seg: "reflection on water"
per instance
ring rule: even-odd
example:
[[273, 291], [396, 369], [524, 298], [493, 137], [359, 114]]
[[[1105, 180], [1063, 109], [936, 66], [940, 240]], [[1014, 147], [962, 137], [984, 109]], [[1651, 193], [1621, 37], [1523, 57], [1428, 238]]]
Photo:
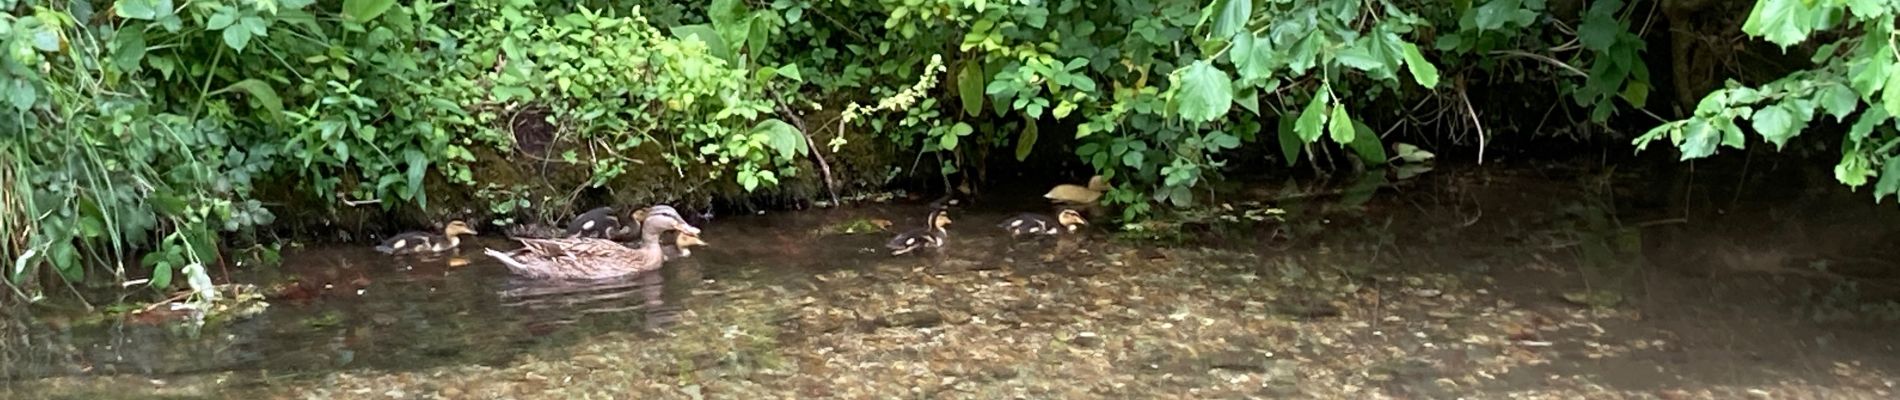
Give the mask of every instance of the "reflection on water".
[[[1433, 389], [1439, 376], [1455, 377], [1482, 359], [1522, 353], [1548, 358], [1492, 377], [1508, 387], [1538, 387], [1549, 376], [1592, 376], [1595, 384], [1626, 388], [1674, 387], [1685, 382], [1728, 386], [1787, 379], [1827, 382], [1830, 363], [1851, 362], [1876, 371], [1900, 370], [1889, 332], [1900, 319], [1899, 211], [1825, 182], [1788, 178], [1584, 172], [1553, 168], [1475, 170], [1449, 169], [1406, 178], [1377, 173], [1341, 182], [1245, 182], [1220, 211], [1131, 236], [1184, 240], [1134, 243], [1112, 240], [1099, 216], [1087, 236], [1013, 240], [992, 224], [1019, 211], [1042, 211], [1037, 203], [983, 204], [956, 210], [948, 248], [911, 257], [890, 257], [881, 247], [888, 234], [830, 234], [838, 224], [888, 219], [896, 230], [922, 225], [923, 205], [883, 205], [719, 219], [701, 226], [713, 244], [652, 273], [582, 284], [522, 281], [478, 251], [513, 246], [501, 238], [478, 238], [454, 258], [394, 259], [356, 247], [317, 248], [287, 254], [281, 268], [239, 271], [240, 282], [283, 282], [271, 308], [255, 318], [208, 326], [195, 337], [175, 326], [86, 320], [49, 312], [6, 324], [5, 377], [16, 379], [63, 375], [141, 374], [157, 376], [231, 370], [321, 376], [337, 370], [415, 371], [454, 365], [505, 365], [530, 355], [562, 355], [572, 344], [613, 332], [634, 333], [634, 340], [690, 342], [712, 340], [666, 334], [693, 326], [692, 314], [744, 314], [763, 304], [723, 301], [733, 287], [767, 288], [760, 319], [800, 327], [760, 342], [787, 347], [785, 357], [903, 359], [925, 353], [872, 347], [832, 354], [832, 343], [869, 344], [854, 335], [904, 329], [958, 332], [965, 324], [993, 327], [943, 335], [976, 347], [1039, 334], [1063, 324], [1099, 323], [1081, 343], [1168, 344], [1225, 351], [1235, 343], [1171, 343], [1178, 328], [1158, 329], [1164, 337], [1110, 337], [1112, 330], [1199, 320], [1244, 327], [1264, 314], [1297, 322], [1267, 324], [1277, 331], [1225, 332], [1237, 344], [1297, 338], [1287, 347], [1234, 352], [1291, 354], [1317, 333], [1286, 336], [1284, 329], [1340, 328], [1363, 353], [1325, 359], [1369, 361], [1396, 379], [1377, 384], [1395, 393], [1433, 399], [1483, 386]], [[1178, 377], [1209, 375], [1204, 363], [1272, 375], [1274, 362], [1207, 361], [1191, 352], [1153, 350], [1138, 355], [1152, 362], [1103, 361], [1116, 376], [1151, 376], [1112, 368], [1163, 368]], [[1484, 324], [1507, 327], [1503, 340], [1451, 350]], [[1389, 347], [1445, 362], [1438, 368], [1376, 358]], [[1658, 346], [1607, 352], [1621, 342]], [[890, 303], [888, 298], [916, 295], [928, 301]], [[1788, 195], [1785, 187], [1826, 188]]]

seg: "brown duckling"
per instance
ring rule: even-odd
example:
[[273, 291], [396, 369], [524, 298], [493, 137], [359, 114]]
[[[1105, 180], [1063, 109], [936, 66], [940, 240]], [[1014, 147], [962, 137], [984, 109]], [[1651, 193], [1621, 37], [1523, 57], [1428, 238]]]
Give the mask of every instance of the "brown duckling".
[[453, 249], [459, 245], [461, 235], [474, 235], [479, 234], [462, 221], [456, 220], [448, 224], [441, 235], [424, 232], [407, 232], [390, 237], [376, 247], [377, 251], [387, 254], [422, 254], [443, 252]]
[[640, 223], [650, 215], [670, 215], [684, 222], [685, 220], [673, 207], [666, 205], [655, 205], [630, 212], [630, 221], [623, 224], [611, 207], [599, 207], [577, 216], [569, 223], [565, 236], [569, 238], [584, 237], [617, 240], [639, 240]]
[[1009, 232], [1013, 238], [1024, 234], [1039, 235], [1057, 235], [1067, 233], [1073, 233], [1082, 225], [1087, 225], [1087, 221], [1078, 211], [1071, 209], [1064, 209], [1054, 219], [1045, 215], [1032, 213], [1024, 213], [1007, 219], [997, 226]]
[[901, 233], [886, 243], [886, 247], [892, 250], [892, 255], [902, 255], [921, 248], [941, 248], [947, 239], [947, 225], [952, 223], [947, 210], [939, 208], [933, 210], [927, 218], [928, 226]]
[[568, 224], [565, 237], [569, 238], [584, 237], [606, 239], [620, 227], [620, 219], [615, 215], [613, 207], [599, 207], [576, 216]]

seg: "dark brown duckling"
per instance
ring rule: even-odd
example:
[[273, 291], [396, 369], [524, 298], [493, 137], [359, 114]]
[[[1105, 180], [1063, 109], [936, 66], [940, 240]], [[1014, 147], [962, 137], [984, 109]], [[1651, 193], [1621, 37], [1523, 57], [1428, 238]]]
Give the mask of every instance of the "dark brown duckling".
[[934, 209], [927, 218], [928, 226], [901, 233], [886, 243], [886, 247], [892, 250], [892, 255], [902, 255], [923, 248], [940, 249], [947, 240], [947, 226], [952, 222], [946, 209]]
[[619, 229], [620, 221], [612, 207], [599, 207], [576, 216], [569, 222], [565, 236], [569, 238], [583, 237], [608, 239]]
[[1045, 215], [1032, 213], [1024, 213], [1008, 219], [998, 225], [1010, 233], [1012, 237], [1018, 237], [1025, 234], [1036, 235], [1057, 235], [1067, 233], [1073, 233], [1079, 229], [1081, 225], [1088, 225], [1086, 220], [1078, 211], [1071, 209], [1065, 209], [1060, 212], [1057, 217], [1053, 218]]
[[407, 232], [390, 237], [376, 247], [377, 251], [387, 254], [424, 254], [444, 252], [453, 249], [459, 245], [461, 235], [474, 235], [479, 233], [469, 227], [462, 221], [457, 220], [448, 224], [441, 235], [424, 232]]

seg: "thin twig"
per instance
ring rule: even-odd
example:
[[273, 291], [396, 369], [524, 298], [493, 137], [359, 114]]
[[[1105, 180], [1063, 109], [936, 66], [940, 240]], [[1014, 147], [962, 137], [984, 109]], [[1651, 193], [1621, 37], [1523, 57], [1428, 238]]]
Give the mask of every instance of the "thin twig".
[[341, 202], [352, 207], [375, 204], [379, 204], [383, 201], [381, 199], [361, 200], [351, 200], [345, 195], [339, 192], [337, 197], [338, 197]]
[[1589, 76], [1588, 73], [1574, 66], [1555, 59], [1548, 56], [1517, 50], [1498, 50], [1488, 53], [1492, 55], [1509, 56], [1514, 56], [1535, 59], [1561, 68], [1578, 76]]
[[[833, 205], [841, 206], [836, 192], [831, 170], [819, 146], [811, 135], [804, 120], [782, 102], [774, 102], [779, 113], [789, 120], [807, 140], [807, 146], [815, 160], [819, 165], [824, 183]], [[774, 90], [769, 90], [773, 98], [778, 99], [784, 98]], [[841, 137], [843, 133], [842, 127], [838, 133]]]
[[1487, 136], [1475, 110], [1469, 99], [1468, 90], [1464, 89], [1462, 83], [1460, 85], [1459, 94], [1472, 121], [1477, 132], [1479, 144], [1478, 155], [1478, 164], [1482, 165], [1484, 161], [1484, 154], [1486, 147]]

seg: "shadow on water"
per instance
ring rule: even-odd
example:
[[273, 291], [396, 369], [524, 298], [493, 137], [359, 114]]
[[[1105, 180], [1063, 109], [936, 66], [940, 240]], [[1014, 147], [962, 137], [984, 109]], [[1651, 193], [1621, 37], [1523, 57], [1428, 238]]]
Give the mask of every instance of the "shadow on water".
[[[790, 357], [921, 357], [919, 350], [866, 349], [843, 355], [798, 348], [862, 342], [856, 337], [926, 326], [974, 346], [1047, 333], [1034, 330], [1082, 321], [1132, 353], [1101, 368], [1120, 377], [1167, 376], [1157, 388], [1231, 369], [1281, 379], [1288, 376], [1372, 385], [1399, 397], [1440, 398], [1475, 392], [1509, 395], [1531, 388], [1596, 387], [1635, 392], [1799, 382], [1826, 387], [1867, 372], [1888, 378], [1900, 373], [1900, 354], [1890, 340], [1900, 315], [1900, 208], [1875, 204], [1809, 171], [1701, 172], [1600, 170], [1531, 166], [1444, 169], [1416, 176], [1372, 175], [1331, 182], [1243, 179], [1214, 199], [1217, 211], [1184, 214], [1180, 225], [1144, 227], [1137, 241], [1112, 240], [1101, 216], [1087, 238], [1019, 244], [992, 225], [1017, 211], [1045, 211], [1038, 188], [999, 188], [987, 198], [1021, 199], [967, 204], [953, 214], [952, 247], [930, 257], [889, 257], [881, 247], [890, 234], [820, 234], [848, 222], [900, 230], [921, 226], [926, 208], [916, 203], [721, 218], [703, 225], [710, 246], [651, 274], [581, 285], [555, 285], [517, 280], [478, 251], [511, 244], [489, 237], [464, 248], [461, 260], [397, 260], [355, 247], [308, 249], [287, 254], [283, 267], [242, 272], [239, 281], [301, 283], [259, 316], [190, 332], [166, 325], [60, 322], [49, 316], [9, 328], [6, 377], [17, 380], [62, 375], [175, 375], [217, 371], [266, 371], [258, 374], [318, 376], [335, 371], [418, 371], [457, 365], [504, 366], [525, 357], [562, 359], [571, 344], [617, 331], [655, 342], [708, 340], [665, 335], [697, 313], [772, 306], [771, 323], [794, 327], [772, 341]], [[1258, 331], [1211, 332], [1220, 340], [1181, 343], [1213, 352], [1135, 349], [1159, 338], [1109, 336], [1111, 332], [1201, 317]], [[728, 280], [772, 287], [767, 304], [723, 301]], [[1314, 362], [1345, 360], [1362, 364], [1302, 364], [1300, 371], [1334, 368], [1342, 373], [1302, 375], [1276, 367], [1312, 354]], [[889, 298], [923, 297], [890, 310], [875, 309]], [[1203, 299], [1215, 308], [1191, 317], [1183, 311]], [[980, 298], [979, 293], [1024, 291], [1021, 298]], [[962, 329], [977, 320], [1014, 330]], [[1312, 343], [1336, 332], [1340, 342]]]

